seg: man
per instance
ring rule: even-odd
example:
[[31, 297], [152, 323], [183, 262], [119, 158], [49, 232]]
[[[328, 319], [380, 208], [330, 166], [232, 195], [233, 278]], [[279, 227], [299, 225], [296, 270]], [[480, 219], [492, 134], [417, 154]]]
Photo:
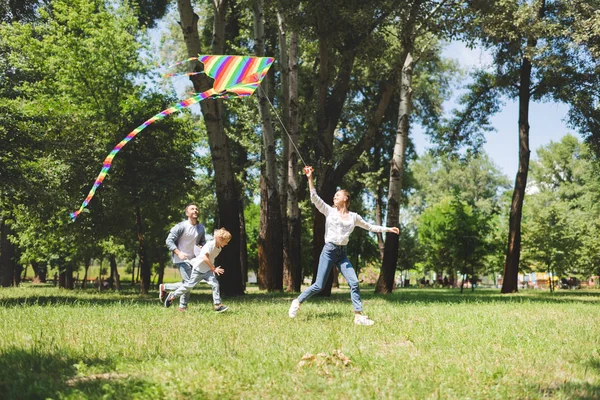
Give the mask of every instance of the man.
[[[198, 222], [198, 209], [195, 204], [191, 203], [186, 206], [185, 212], [187, 219], [174, 226], [170, 231], [166, 241], [167, 247], [172, 253], [172, 262], [180, 271], [183, 282], [189, 280], [192, 270], [192, 266], [188, 261], [195, 257], [194, 246], [203, 246], [206, 242], [204, 226]], [[167, 290], [176, 290], [182, 283], [171, 284], [161, 284], [159, 287], [159, 298], [162, 303], [167, 295]], [[180, 311], [186, 311], [189, 293], [182, 295]]]

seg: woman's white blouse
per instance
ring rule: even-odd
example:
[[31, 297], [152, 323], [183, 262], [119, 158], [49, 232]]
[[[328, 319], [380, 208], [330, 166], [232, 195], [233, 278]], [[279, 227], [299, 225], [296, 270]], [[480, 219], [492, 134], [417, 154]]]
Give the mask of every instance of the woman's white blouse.
[[350, 235], [356, 226], [372, 232], [387, 232], [386, 227], [371, 224], [367, 222], [359, 215], [353, 212], [349, 212], [346, 218], [342, 218], [336, 208], [330, 206], [319, 197], [315, 189], [310, 192], [311, 200], [319, 211], [326, 216], [325, 231], [325, 243], [329, 242], [338, 245], [347, 245], [349, 240]]

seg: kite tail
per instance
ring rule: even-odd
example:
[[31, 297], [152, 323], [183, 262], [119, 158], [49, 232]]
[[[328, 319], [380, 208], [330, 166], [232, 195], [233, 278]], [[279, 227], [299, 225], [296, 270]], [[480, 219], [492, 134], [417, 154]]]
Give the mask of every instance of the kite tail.
[[116, 154], [131, 140], [140, 132], [153, 123], [164, 118], [173, 113], [203, 100], [207, 98], [219, 94], [212, 88], [208, 90], [182, 101], [171, 107], [162, 111], [146, 121], [128, 134], [122, 141], [117, 144], [105, 159], [101, 170], [87, 196], [78, 210], [69, 214], [71, 218], [74, 222], [78, 216], [89, 203], [93, 197], [97, 189], [101, 184], [105, 178]]
[[185, 60], [180, 61], [166, 67], [168, 69], [172, 68], [176, 66], [181, 65], [187, 62], [195, 60], [198, 60], [198, 57], [192, 57]]

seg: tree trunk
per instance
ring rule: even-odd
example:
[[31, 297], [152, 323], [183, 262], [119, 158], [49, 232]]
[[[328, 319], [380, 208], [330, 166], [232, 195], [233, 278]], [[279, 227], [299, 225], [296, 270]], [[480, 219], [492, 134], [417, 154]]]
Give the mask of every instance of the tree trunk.
[[6, 223], [6, 219], [2, 219], [0, 223], [0, 286], [5, 287], [14, 286], [15, 282], [16, 264], [15, 259], [16, 251], [15, 247], [8, 237], [12, 232], [10, 225]]
[[[301, 259], [301, 217], [299, 205], [298, 159], [299, 155], [295, 146], [293, 145], [289, 147], [288, 172], [288, 184], [287, 188], [288, 192], [288, 253], [287, 260], [289, 266], [291, 281], [285, 290], [297, 292], [300, 291], [303, 277]], [[296, 146], [299, 145], [299, 120], [298, 116], [299, 112], [298, 91], [298, 35], [296, 31], [291, 31], [290, 36], [289, 69], [290, 73], [289, 80], [289, 129], [291, 140]]]
[[88, 273], [91, 262], [91, 259], [87, 258], [85, 261], [84, 270], [84, 274], [83, 279], [80, 286], [81, 289], [86, 289], [88, 277]]
[[157, 286], [161, 285], [163, 283], [164, 279], [164, 273], [166, 265], [165, 261], [161, 258], [158, 263], [158, 269], [157, 274], [158, 272]]
[[69, 290], [73, 290], [74, 288], [73, 271], [73, 266], [74, 265], [69, 262], [64, 264], [64, 270], [61, 271], [59, 275], [59, 287], [64, 288]]
[[[109, 257], [110, 269], [111, 267], [110, 276], [110, 285], [111, 289], [115, 288], [118, 292], [121, 288], [120, 285], [120, 275], [119, 275], [117, 266], [116, 257], [114, 254], [110, 254]], [[163, 265], [164, 267], [164, 262]]]
[[[382, 207], [383, 199], [383, 192], [382, 187], [378, 182], [375, 192], [375, 223], [378, 225], [383, 225]], [[383, 261], [384, 255], [384, 249], [385, 247], [383, 233], [379, 232], [376, 233], [378, 246], [379, 251], [381, 260]], [[375, 168], [379, 168], [381, 161], [381, 148], [376, 142], [374, 149], [374, 162]]]
[[149, 292], [150, 287], [151, 269], [151, 265], [147, 257], [147, 253], [145, 247], [144, 230], [140, 207], [136, 200], [135, 211], [136, 209], [136, 225], [137, 235], [139, 247], [138, 246], [139, 263], [138, 272], [140, 276], [140, 281], [141, 285], [140, 289], [141, 293], [146, 294]]
[[[283, 288], [288, 292], [293, 290], [293, 264], [290, 253], [290, 239], [288, 223], [288, 195], [290, 156], [290, 146], [288, 134], [283, 132], [281, 136], [282, 144], [282, 153], [280, 168], [280, 173], [279, 190], [281, 214], [283, 260]], [[282, 95], [282, 105], [281, 110], [283, 129], [289, 133], [290, 129], [290, 63], [288, 55], [287, 30], [284, 17], [282, 10], [277, 10], [278, 32], [278, 38], [281, 70], [280, 68]]]
[[36, 261], [32, 261], [31, 263], [34, 273], [33, 284], [40, 283], [46, 283], [47, 279], [47, 264], [45, 263], [41, 263]]
[[[529, 140], [529, 122], [528, 124], [531, 78], [532, 64], [528, 58], [524, 56], [520, 74], [519, 101], [519, 167], [516, 177], [510, 210], [509, 225], [508, 244], [501, 293], [511, 293], [518, 292], [518, 275], [520, 258], [521, 240], [521, 224], [523, 205], [525, 194], [530, 157]], [[532, 47], [536, 47], [534, 42]]]
[[240, 267], [242, 279], [245, 285], [248, 281], [248, 259], [247, 238], [246, 223], [244, 213], [244, 205], [243, 196], [239, 192], [239, 207], [240, 229], [240, 251], [239, 255], [240, 259]]
[[[238, 190], [231, 162], [228, 139], [225, 133], [222, 116], [223, 100], [207, 99], [200, 103], [207, 130], [215, 177], [216, 192], [220, 225], [229, 231], [233, 235], [229, 245], [224, 248], [217, 259], [217, 263], [225, 268], [225, 274], [219, 277], [221, 288], [221, 293], [226, 296], [242, 295], [246, 287], [242, 275], [239, 252], [240, 246], [240, 226]], [[189, 57], [195, 57], [202, 52], [197, 25], [199, 17], [194, 13], [190, 0], [177, 0], [180, 19], [180, 24]], [[225, 16], [228, 4], [228, 0], [213, 0], [214, 18], [211, 54], [223, 54], [225, 50]], [[212, 87], [212, 79], [202, 73], [191, 77], [196, 92], [202, 92]], [[196, 70], [201, 71], [199, 65]]]
[[131, 283], [133, 289], [135, 284], [135, 280], [136, 262], [137, 254], [134, 254], [134, 257], [132, 263]]
[[[399, 227], [399, 221], [400, 205], [407, 145], [409, 140], [410, 116], [412, 109], [412, 93], [413, 59], [411, 53], [407, 53], [405, 57], [401, 75], [399, 112], [399, 118], [393, 155], [390, 166], [390, 177], [388, 195], [387, 222], [385, 226]], [[399, 235], [391, 234], [386, 234], [383, 261], [375, 290], [376, 293], [392, 293], [394, 286], [394, 278], [397, 264], [399, 245]], [[407, 48], [413, 48], [411, 43]]]
[[[259, 109], [262, 125], [264, 165], [261, 169], [261, 193], [260, 224], [258, 244], [258, 280], [259, 288], [271, 291], [281, 291], [283, 287], [283, 251], [281, 205], [278, 190], [277, 168], [276, 147], [268, 101], [269, 81], [268, 75], [262, 82], [255, 95], [258, 97]], [[254, 51], [256, 56], [264, 57], [264, 23], [263, 4], [262, 0], [255, 0], [253, 9], [254, 19]]]

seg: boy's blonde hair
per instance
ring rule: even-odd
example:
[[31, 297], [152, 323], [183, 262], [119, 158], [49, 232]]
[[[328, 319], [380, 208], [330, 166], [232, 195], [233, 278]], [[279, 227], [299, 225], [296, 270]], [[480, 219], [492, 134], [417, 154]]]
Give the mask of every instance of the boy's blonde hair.
[[218, 237], [224, 240], [228, 240], [227, 241], [231, 240], [232, 235], [231, 234], [231, 233], [224, 228], [220, 228], [220, 229], [215, 230], [214, 235], [215, 238]]

